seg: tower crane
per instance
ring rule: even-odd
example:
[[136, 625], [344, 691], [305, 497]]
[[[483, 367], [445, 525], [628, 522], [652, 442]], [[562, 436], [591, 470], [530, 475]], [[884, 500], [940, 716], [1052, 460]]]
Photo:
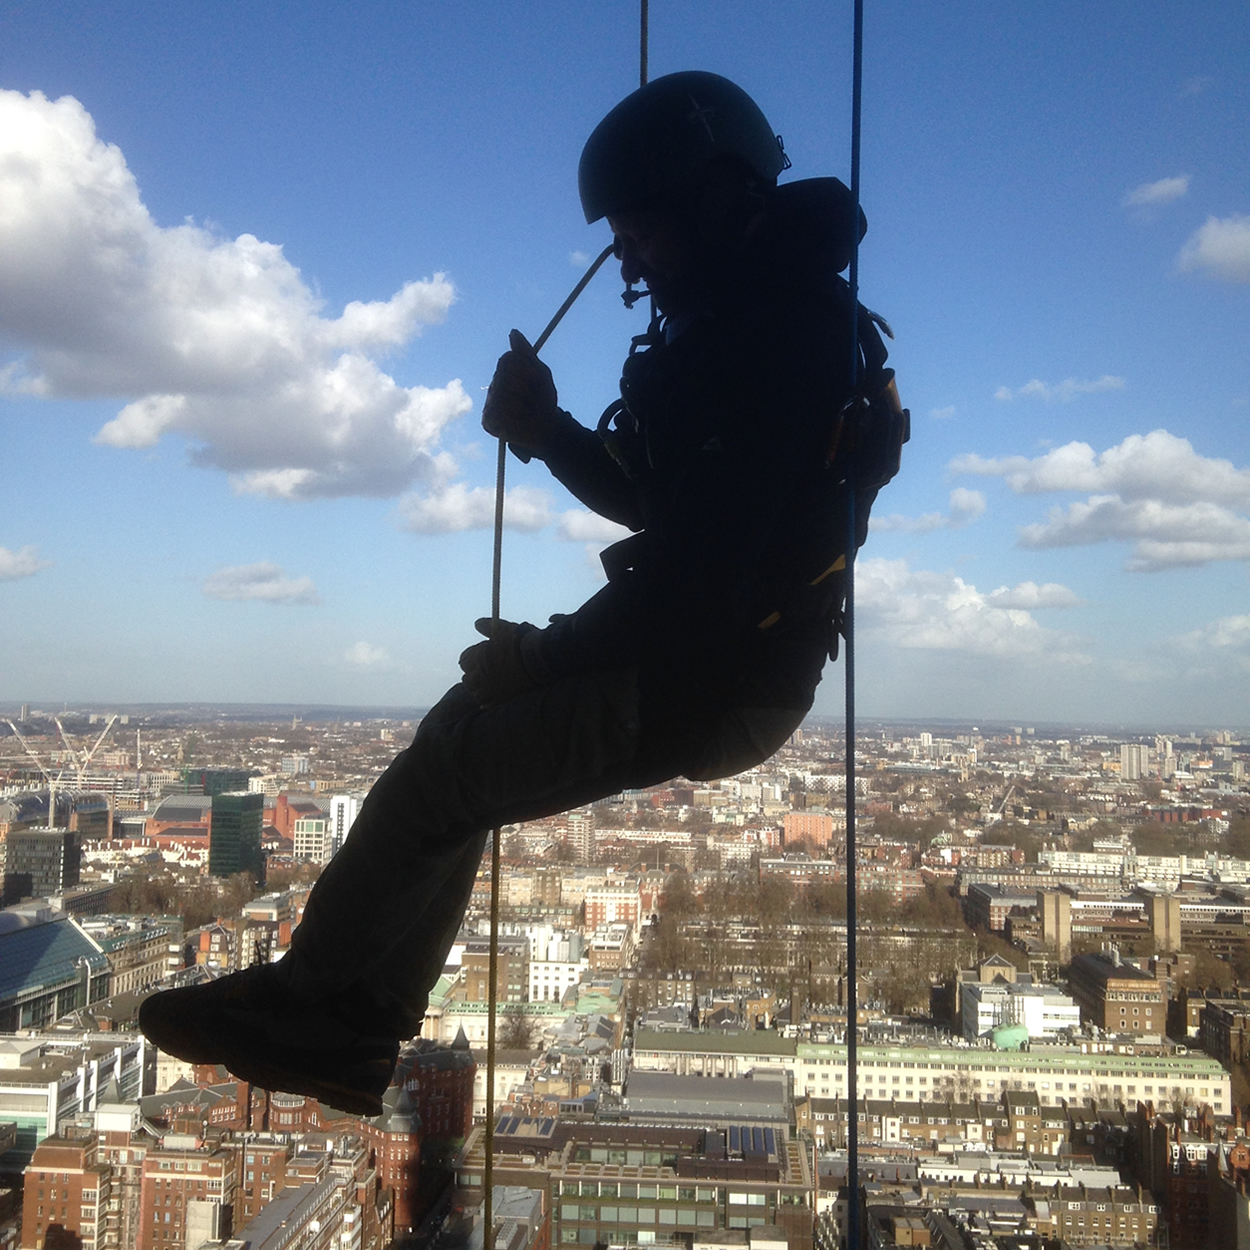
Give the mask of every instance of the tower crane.
[[60, 733], [62, 740], [69, 751], [77, 772], [78, 789], [84, 788], [86, 771], [92, 759], [118, 719], [117, 715], [113, 714], [109, 719], [104, 729], [88, 752], [84, 749], [80, 761], [78, 753], [74, 747], [59, 718], [53, 717]]
[[48, 784], [49, 792], [48, 815], [48, 829], [53, 828], [55, 823], [55, 798], [57, 786], [64, 774], [64, 767], [54, 778], [45, 766], [29, 743], [13, 721], [9, 720], [7, 722], [11, 730], [40, 771]]

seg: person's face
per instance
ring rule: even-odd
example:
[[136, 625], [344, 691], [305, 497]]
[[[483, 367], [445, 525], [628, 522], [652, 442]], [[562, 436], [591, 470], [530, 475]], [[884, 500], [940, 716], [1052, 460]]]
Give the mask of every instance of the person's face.
[[657, 208], [607, 217], [608, 224], [615, 236], [622, 277], [629, 284], [644, 282], [660, 308], [671, 313], [682, 303], [689, 290], [694, 268], [695, 250], [675, 214]]

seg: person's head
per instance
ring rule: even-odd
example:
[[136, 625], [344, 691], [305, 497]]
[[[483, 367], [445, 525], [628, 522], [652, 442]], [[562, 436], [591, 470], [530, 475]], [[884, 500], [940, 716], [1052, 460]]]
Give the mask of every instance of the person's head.
[[646, 282], [662, 308], [670, 312], [726, 276], [743, 244], [764, 217], [769, 193], [788, 162], [764, 114], [746, 92], [724, 77], [690, 70], [656, 79], [618, 104], [595, 129], [583, 149], [578, 176], [582, 206], [588, 223], [606, 217], [615, 234], [625, 280]]

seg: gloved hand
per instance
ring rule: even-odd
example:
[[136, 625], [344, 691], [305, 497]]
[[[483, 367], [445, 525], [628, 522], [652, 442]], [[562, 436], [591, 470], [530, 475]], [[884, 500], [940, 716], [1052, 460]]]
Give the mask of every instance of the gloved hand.
[[482, 409], [482, 426], [489, 434], [503, 439], [516, 449], [540, 455], [563, 417], [557, 403], [557, 392], [550, 370], [538, 357], [533, 348], [519, 330], [513, 329], [509, 337], [511, 350], [500, 357]]
[[541, 654], [541, 632], [535, 625], [501, 620], [494, 624], [489, 617], [475, 620], [475, 629], [488, 640], [465, 649], [459, 658], [464, 684], [483, 707], [492, 707], [549, 681], [550, 675]]

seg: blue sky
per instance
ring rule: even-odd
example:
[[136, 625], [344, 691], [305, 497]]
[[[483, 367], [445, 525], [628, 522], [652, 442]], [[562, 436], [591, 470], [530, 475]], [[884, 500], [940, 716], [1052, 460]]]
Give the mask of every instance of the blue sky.
[[[594, 122], [637, 83], [637, 4], [150, 4], [6, 3], [0, 22], [0, 701], [92, 703], [181, 700], [429, 704], [456, 675], [455, 659], [489, 602], [491, 448], [477, 424], [483, 390], [512, 325], [536, 334], [608, 235], [582, 221], [575, 190], [576, 157]], [[866, 715], [1104, 721], [1196, 728], [1250, 724], [1250, 29], [1241, 3], [866, 4], [863, 298], [897, 329], [893, 359], [915, 428], [902, 475], [880, 497], [860, 568], [860, 708]], [[758, 99], [795, 162], [789, 178], [848, 172], [850, 6], [652, 0], [651, 74], [703, 67], [735, 78]], [[504, 614], [539, 621], [594, 592], [603, 530], [535, 465], [511, 464]], [[620, 359], [644, 312], [625, 313], [610, 267], [596, 281], [546, 349], [565, 406], [589, 423], [614, 394]], [[837, 713], [842, 678], [830, 669], [816, 711]]]

